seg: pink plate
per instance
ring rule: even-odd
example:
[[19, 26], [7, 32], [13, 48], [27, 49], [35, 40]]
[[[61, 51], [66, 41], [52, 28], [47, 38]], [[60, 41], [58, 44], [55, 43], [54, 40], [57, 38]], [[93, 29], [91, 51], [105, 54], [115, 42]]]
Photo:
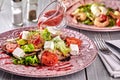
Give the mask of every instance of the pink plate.
[[[79, 51], [80, 55], [78, 56], [72, 56], [70, 60], [65, 62], [60, 62], [54, 66], [51, 67], [43, 66], [34, 67], [21, 65], [16, 65], [12, 64], [11, 59], [12, 61], [11, 57], [10, 57], [1, 50], [1, 47], [0, 50], [0, 69], [13, 74], [22, 76], [33, 77], [37, 77], [41, 78], [46, 77], [54, 77], [66, 75], [74, 73], [80, 71], [85, 68], [89, 66], [95, 59], [97, 54], [97, 50], [95, 45], [92, 40], [91, 40], [86, 36], [81, 33], [71, 30], [67, 29], [62, 29], [62, 34], [66, 36], [69, 36], [78, 38], [82, 40], [83, 42], [80, 48], [80, 53]], [[13, 38], [17, 37], [20, 32], [24, 30], [37, 29], [34, 27], [26, 27], [24, 28], [20, 28], [8, 31], [1, 34], [0, 35], [0, 45], [7, 39]]]
[[[67, 6], [67, 15], [68, 25], [75, 28], [85, 30], [92, 31], [105, 32], [120, 31], [120, 27], [116, 26], [104, 28], [100, 28], [93, 25], [93, 26], [86, 25], [84, 24], [76, 23], [74, 22], [72, 16], [71, 18], [70, 14], [81, 5], [83, 4], [87, 4], [90, 3], [90, 0], [85, 0], [87, 2], [82, 1], [84, 0], [79, 0], [80, 1], [76, 0], [77, 1], [72, 3], [72, 1], [70, 6]], [[104, 0], [100, 2], [103, 3], [107, 6], [105, 7], [109, 7], [113, 9], [118, 9], [120, 12], [120, 8], [119, 4], [120, 6], [120, 1], [118, 0]], [[69, 2], [64, 3], [67, 5]], [[101, 1], [99, 0], [94, 0], [97, 1]], [[73, 0], [69, 0], [71, 1]]]

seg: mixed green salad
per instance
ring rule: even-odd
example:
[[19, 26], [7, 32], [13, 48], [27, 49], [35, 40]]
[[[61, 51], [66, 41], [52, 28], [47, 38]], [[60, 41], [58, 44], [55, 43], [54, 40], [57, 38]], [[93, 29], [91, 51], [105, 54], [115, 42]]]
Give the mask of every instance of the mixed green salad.
[[53, 31], [51, 27], [50, 28], [46, 28], [43, 30], [34, 30], [22, 31], [19, 35], [18, 37], [11, 39], [7, 39], [3, 44], [2, 48], [7, 54], [11, 56], [14, 64], [18, 65], [25, 65], [36, 66], [40, 65], [53, 66], [59, 62], [59, 61], [63, 61], [70, 60], [70, 56], [75, 55], [79, 55], [79, 47], [80, 47], [82, 42], [81, 40], [74, 37], [68, 37], [70, 36], [65, 37], [55, 31], [54, 33], [56, 32], [56, 33], [57, 34], [53, 34], [54, 29]]
[[76, 24], [77, 23], [82, 23], [88, 25], [95, 25], [97, 27], [102, 27], [100, 28], [107, 27], [112, 27], [116, 25], [116, 26], [120, 26], [120, 11], [116, 10], [115, 10], [111, 8], [106, 7], [104, 4], [97, 3], [93, 3], [91, 4], [87, 4], [79, 6], [78, 8], [71, 13], [71, 15], [73, 18]]

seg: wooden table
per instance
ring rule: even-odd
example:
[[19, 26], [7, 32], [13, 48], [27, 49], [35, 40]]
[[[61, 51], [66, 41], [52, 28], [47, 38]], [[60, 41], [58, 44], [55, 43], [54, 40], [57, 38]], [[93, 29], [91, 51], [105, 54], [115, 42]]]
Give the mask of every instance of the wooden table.
[[[88, 67], [83, 70], [73, 74], [65, 76], [53, 78], [33, 78], [23, 77], [19, 76], [4, 72], [5, 71], [0, 71], [0, 80], [120, 80], [120, 78], [115, 79], [109, 76], [108, 71], [107, 73], [106, 69], [103, 64], [100, 58], [97, 56], [96, 60]], [[11, 20], [11, 10], [10, 6], [11, 8], [10, 0], [4, 0], [4, 3], [2, 7], [2, 11], [0, 13], [0, 33], [16, 28], [19, 28], [17, 27], [12, 25]], [[116, 39], [120, 39], [120, 32], [101, 32], [103, 33], [97, 32], [93, 32], [81, 30], [68, 27], [70, 29], [74, 29], [72, 30], [78, 31], [88, 36], [89, 38], [94, 39], [94, 36], [97, 35], [102, 35], [103, 40], [104, 39], [108, 39], [106, 40], [111, 39], [109, 40]], [[43, 6], [47, 3], [47, 0], [38, 0], [40, 1], [39, 4], [39, 10], [41, 10]], [[28, 21], [24, 20], [25, 23], [24, 26], [29, 26], [36, 25], [36, 23], [26, 22]]]

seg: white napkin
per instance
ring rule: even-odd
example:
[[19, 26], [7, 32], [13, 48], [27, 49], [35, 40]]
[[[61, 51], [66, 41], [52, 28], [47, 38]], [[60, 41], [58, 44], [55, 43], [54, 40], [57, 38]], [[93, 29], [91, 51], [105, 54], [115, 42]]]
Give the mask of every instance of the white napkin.
[[[112, 44], [119, 48], [120, 48], [120, 40], [109, 40], [111, 41], [107, 41], [107, 42]], [[112, 47], [108, 46], [108, 47], [113, 53], [114, 54], [120, 59], [120, 53], [113, 49]]]
[[[103, 53], [99, 52], [99, 55], [102, 60], [107, 70], [107, 69], [111, 76], [113, 76], [114, 78], [120, 77], [120, 53], [117, 52], [116, 50], [113, 49], [114, 49], [108, 46], [108, 47], [113, 52], [114, 55], [103, 54]], [[120, 40], [111, 40], [111, 41], [106, 41], [120, 48]], [[117, 55], [115, 56], [115, 55]], [[116, 56], [118, 56], [116, 57]]]

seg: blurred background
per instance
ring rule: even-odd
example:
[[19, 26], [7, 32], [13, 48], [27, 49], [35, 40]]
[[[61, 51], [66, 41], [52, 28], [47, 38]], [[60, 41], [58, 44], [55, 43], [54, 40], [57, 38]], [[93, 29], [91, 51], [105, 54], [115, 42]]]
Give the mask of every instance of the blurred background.
[[[43, 8], [44, 7], [46, 6], [42, 3], [48, 4], [46, 3], [48, 3], [52, 0], [4, 0], [0, 0], [0, 22], [1, 20], [0, 24], [2, 24], [0, 26], [2, 26], [1, 29], [4, 29], [0, 31], [2, 31], [6, 28], [9, 26], [11, 30], [12, 29], [18, 27], [26, 26], [27, 27], [32, 26], [36, 26], [37, 25], [37, 21], [32, 21], [27, 19], [28, 9], [30, 9], [31, 8], [32, 10], [32, 6], [31, 6], [33, 4], [30, 4], [30, 6], [29, 7], [29, 3], [28, 1], [37, 1], [36, 7], [37, 5], [36, 13], [37, 11], [36, 16], [37, 19], [39, 15]], [[15, 7], [19, 5], [17, 4], [18, 5], [14, 4], [16, 2], [20, 2], [18, 1], [22, 2], [19, 4], [21, 4], [22, 10], [23, 25], [22, 26], [14, 25], [12, 22], [13, 16], [13, 12], [12, 7]], [[13, 1], [14, 3], [12, 3]]]

